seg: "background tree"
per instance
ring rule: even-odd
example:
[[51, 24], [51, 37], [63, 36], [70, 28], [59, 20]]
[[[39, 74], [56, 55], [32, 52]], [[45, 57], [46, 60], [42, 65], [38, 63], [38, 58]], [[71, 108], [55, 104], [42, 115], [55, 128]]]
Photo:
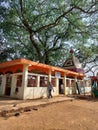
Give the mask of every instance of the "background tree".
[[[30, 59], [34, 61], [38, 61], [43, 63], [55, 65], [61, 65], [63, 60], [65, 60], [67, 56], [68, 49], [72, 46], [76, 49], [78, 50], [78, 54], [82, 54], [82, 57], [79, 57], [81, 61], [85, 63], [87, 59], [88, 58], [93, 57], [93, 54], [89, 46], [89, 49], [86, 45], [88, 42], [89, 44], [88, 39], [93, 40], [93, 38], [96, 42], [97, 36], [97, 31], [98, 27], [97, 22], [98, 20], [97, 16], [98, 10], [98, 1], [96, 0], [88, 0], [84, 1], [76, 0], [46, 0], [48, 1], [42, 0], [24, 0], [26, 1], [20, 0], [8, 0], [10, 1], [3, 0], [0, 4], [0, 13], [1, 11], [0, 17], [1, 21], [0, 22], [0, 26], [2, 33], [4, 36], [5, 41], [2, 40], [6, 46], [6, 48], [3, 47], [3, 54], [5, 54], [5, 48], [6, 50], [12, 49], [12, 52], [8, 51], [9, 56], [7, 54], [5, 58], [2, 59], [12, 59], [24, 57]], [[95, 51], [95, 49], [92, 50]], [[0, 61], [2, 60], [1, 58]]]

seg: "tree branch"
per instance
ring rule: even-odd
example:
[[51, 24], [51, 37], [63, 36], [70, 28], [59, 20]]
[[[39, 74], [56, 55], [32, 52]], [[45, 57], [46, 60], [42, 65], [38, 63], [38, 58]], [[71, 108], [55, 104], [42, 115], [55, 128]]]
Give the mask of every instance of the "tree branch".
[[93, 5], [92, 4], [88, 10], [85, 10], [78, 6], [76, 6], [74, 7], [84, 13], [88, 14], [92, 14], [98, 11], [98, 9], [92, 10], [91, 10], [98, 2], [95, 2]]
[[31, 34], [31, 33], [35, 33], [34, 32], [31, 28], [29, 24], [24, 15], [23, 11], [23, 7], [22, 0], [19, 0], [20, 5], [20, 9], [22, 20], [22, 22], [27, 31]]
[[40, 32], [42, 30], [51, 28], [57, 25], [61, 19], [63, 17], [69, 13], [75, 8], [73, 7], [70, 9], [66, 12], [65, 12], [57, 18], [56, 18], [54, 22], [47, 25], [41, 27], [36, 30], [35, 32]]

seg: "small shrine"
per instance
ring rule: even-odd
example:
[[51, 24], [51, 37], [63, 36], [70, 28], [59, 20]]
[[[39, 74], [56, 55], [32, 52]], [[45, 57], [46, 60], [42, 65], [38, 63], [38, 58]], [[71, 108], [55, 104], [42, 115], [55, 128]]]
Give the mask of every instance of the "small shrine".
[[82, 65], [79, 61], [79, 60], [74, 54], [74, 50], [72, 49], [71, 48], [69, 56], [64, 63], [63, 62], [62, 68], [65, 69], [76, 72], [84, 74], [84, 71]]

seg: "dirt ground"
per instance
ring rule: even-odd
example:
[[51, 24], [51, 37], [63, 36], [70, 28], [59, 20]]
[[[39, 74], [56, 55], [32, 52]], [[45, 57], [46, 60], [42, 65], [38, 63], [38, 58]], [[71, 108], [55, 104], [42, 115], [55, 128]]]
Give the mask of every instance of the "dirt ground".
[[37, 108], [37, 109], [27, 112], [22, 113], [18, 116], [12, 116], [8, 118], [2, 117], [0, 117], [0, 130], [98, 130], [98, 100], [82, 100], [76, 99], [78, 100], [60, 102], [58, 103], [54, 103], [49, 105], [38, 107]]

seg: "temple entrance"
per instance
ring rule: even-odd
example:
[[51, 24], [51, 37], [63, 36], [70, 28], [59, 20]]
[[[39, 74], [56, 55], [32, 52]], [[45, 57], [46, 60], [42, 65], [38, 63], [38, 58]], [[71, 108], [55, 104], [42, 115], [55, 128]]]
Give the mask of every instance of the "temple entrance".
[[11, 86], [12, 76], [8, 74], [6, 78], [5, 91], [5, 95], [6, 95], [10, 96], [11, 88]]
[[64, 94], [64, 88], [63, 79], [59, 79], [59, 94]]

